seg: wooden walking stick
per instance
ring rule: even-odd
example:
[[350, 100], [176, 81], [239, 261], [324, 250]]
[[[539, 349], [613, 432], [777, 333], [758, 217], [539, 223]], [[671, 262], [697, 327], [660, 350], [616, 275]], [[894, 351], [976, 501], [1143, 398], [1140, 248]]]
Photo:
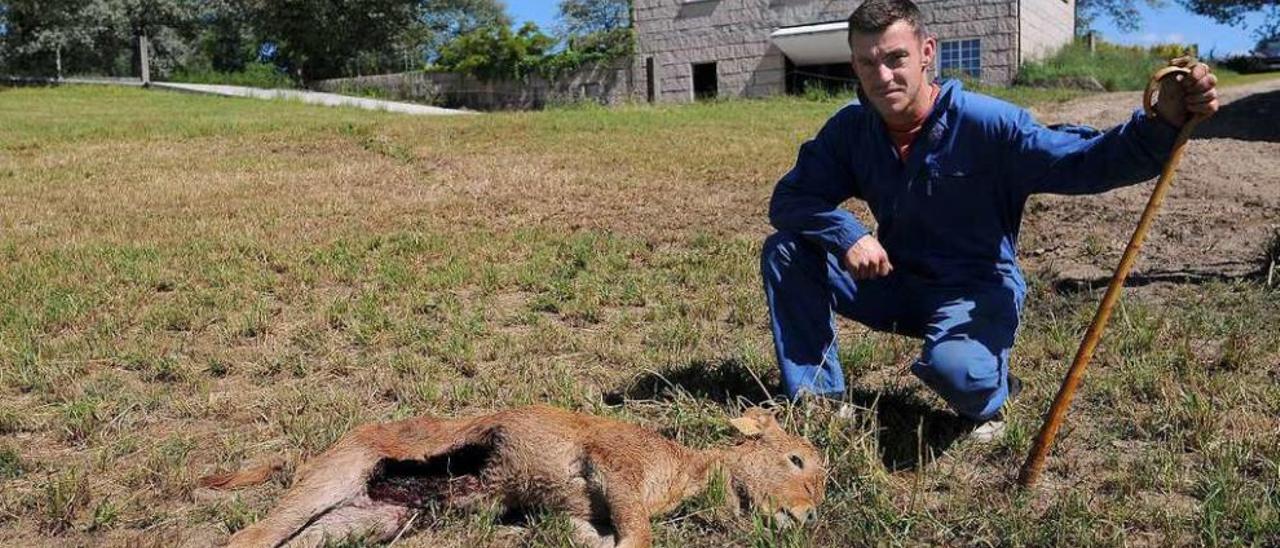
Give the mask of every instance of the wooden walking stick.
[[[1171, 155], [1166, 163], [1137, 226], [1128, 244], [1063, 383], [1054, 400], [1049, 413], [1021, 470], [1018, 480], [1024, 487], [1032, 486], [1037, 481], [1050, 447], [1061, 425], [1077, 387], [1099, 341], [1152, 221], [1169, 187], [1174, 172], [1182, 156], [1190, 134], [1206, 116], [1196, 115], [1184, 123], [1176, 139]], [[1152, 100], [1163, 79], [1181, 74], [1189, 76], [1196, 61], [1190, 58], [1180, 58], [1171, 62], [1171, 66], [1160, 69], [1152, 75], [1144, 93], [1143, 104], [1148, 116], [1156, 116]]]

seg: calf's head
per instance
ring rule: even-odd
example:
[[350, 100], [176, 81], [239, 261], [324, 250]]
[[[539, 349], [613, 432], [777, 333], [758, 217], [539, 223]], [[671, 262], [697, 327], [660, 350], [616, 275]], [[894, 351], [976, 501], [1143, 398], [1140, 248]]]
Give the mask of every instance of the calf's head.
[[771, 413], [759, 408], [751, 408], [742, 417], [729, 421], [746, 439], [726, 451], [724, 464], [730, 476], [731, 498], [735, 499], [739, 509], [748, 509], [770, 517], [783, 526], [815, 520], [817, 505], [824, 499], [826, 475], [825, 463], [821, 454], [804, 438], [790, 434], [783, 429]]

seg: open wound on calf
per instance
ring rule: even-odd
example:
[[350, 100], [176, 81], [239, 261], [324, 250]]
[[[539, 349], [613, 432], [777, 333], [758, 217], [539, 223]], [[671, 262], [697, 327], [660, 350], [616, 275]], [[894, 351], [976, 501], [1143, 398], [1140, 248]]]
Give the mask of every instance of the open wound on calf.
[[465, 503], [484, 493], [485, 489], [481, 474], [488, 464], [493, 448], [487, 444], [465, 445], [451, 452], [420, 460], [383, 459], [368, 482], [367, 494], [373, 500], [409, 507], [422, 507], [438, 504], [453, 505]]

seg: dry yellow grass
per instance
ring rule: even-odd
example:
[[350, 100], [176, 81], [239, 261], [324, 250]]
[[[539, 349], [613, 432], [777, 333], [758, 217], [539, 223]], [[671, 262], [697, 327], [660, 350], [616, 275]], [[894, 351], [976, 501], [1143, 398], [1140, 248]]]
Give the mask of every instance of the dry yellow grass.
[[[538, 401], [640, 421], [697, 447], [726, 439], [733, 398], [762, 399], [755, 375], [771, 389], [776, 380], [756, 264], [768, 194], [801, 143], [838, 104], [784, 100], [671, 107], [586, 108], [461, 118], [424, 118], [129, 90], [69, 88], [0, 90], [0, 543], [154, 545], [213, 543], [255, 519], [281, 491], [280, 483], [225, 498], [192, 490], [195, 476], [281, 455], [293, 461], [318, 452], [355, 423], [427, 413], [460, 414]], [[1113, 327], [1063, 439], [1045, 491], [1020, 495], [1009, 483], [1093, 305], [1091, 295], [1056, 295], [1037, 282], [1014, 364], [1032, 386], [1014, 410], [1011, 436], [996, 449], [944, 444], [950, 413], [899, 368], [914, 354], [914, 342], [850, 327], [844, 330], [844, 362], [860, 383], [853, 400], [869, 408], [851, 427], [813, 410], [791, 409], [790, 421], [826, 449], [835, 467], [821, 526], [781, 535], [756, 524], [707, 517], [694, 507], [654, 528], [661, 544], [823, 545], [881, 543], [1274, 543], [1279, 537], [1280, 308], [1274, 291], [1254, 282], [1165, 287], [1129, 300]], [[555, 516], [536, 516], [529, 532], [494, 523], [494, 516], [429, 515], [406, 545], [560, 545], [565, 525]], [[946, 452], [917, 466], [920, 447]]]

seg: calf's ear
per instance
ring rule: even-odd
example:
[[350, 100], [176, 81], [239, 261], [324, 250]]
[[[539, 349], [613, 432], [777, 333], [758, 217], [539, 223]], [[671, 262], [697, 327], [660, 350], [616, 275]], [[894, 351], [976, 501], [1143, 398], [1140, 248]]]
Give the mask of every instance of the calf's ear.
[[767, 432], [781, 430], [781, 428], [773, 414], [761, 408], [756, 407], [748, 409], [744, 412], [743, 416], [730, 420], [730, 424], [741, 434], [748, 437], [754, 437], [763, 435]]

